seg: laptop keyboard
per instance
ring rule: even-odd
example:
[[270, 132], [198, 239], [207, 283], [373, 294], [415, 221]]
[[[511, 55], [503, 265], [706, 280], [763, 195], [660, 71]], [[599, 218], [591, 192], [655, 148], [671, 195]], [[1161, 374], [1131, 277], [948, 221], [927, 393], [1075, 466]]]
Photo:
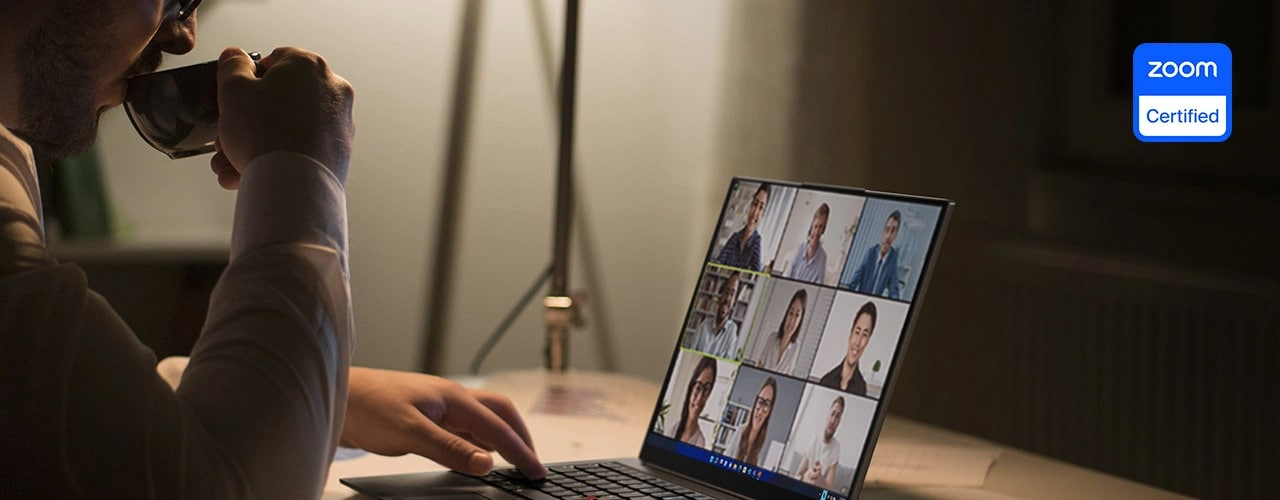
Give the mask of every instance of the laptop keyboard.
[[515, 469], [496, 470], [481, 479], [486, 482], [518, 496], [534, 500], [559, 499], [583, 499], [610, 500], [643, 498], [713, 500], [708, 496], [694, 491], [617, 462], [555, 466], [550, 467], [545, 479], [533, 481], [526, 479]]

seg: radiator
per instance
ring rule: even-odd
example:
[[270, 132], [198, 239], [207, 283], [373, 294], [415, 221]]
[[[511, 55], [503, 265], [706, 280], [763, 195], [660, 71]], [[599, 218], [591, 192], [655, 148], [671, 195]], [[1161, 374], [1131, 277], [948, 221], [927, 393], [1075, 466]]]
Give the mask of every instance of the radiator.
[[1280, 404], [1280, 294], [1274, 284], [1246, 283], [1175, 266], [1140, 263], [1041, 244], [1006, 243], [948, 247], [937, 269], [900, 374], [890, 411], [1188, 495], [1205, 498], [1280, 498], [1280, 435], [1277, 408]]

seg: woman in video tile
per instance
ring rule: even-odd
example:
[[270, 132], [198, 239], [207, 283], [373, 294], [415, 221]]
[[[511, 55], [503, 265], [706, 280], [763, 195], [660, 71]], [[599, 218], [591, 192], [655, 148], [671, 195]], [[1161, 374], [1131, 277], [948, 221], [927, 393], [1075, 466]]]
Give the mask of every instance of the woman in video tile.
[[758, 358], [759, 367], [764, 369], [781, 373], [789, 374], [795, 369], [799, 348], [798, 339], [802, 331], [808, 295], [804, 289], [798, 289], [793, 295], [776, 333], [773, 337], [765, 340]]
[[716, 363], [713, 358], [702, 356], [686, 389], [685, 402], [681, 409], [680, 418], [669, 435], [682, 442], [704, 448], [706, 447], [704, 434], [699, 423], [699, 419], [705, 408], [709, 397], [713, 389], [716, 378]]
[[752, 271], [761, 271], [761, 247], [762, 237], [757, 230], [765, 212], [769, 197], [769, 185], [761, 184], [753, 198], [748, 213], [747, 220], [743, 228], [731, 236], [717, 257], [715, 262]]
[[757, 395], [754, 405], [745, 425], [740, 432], [738, 443], [734, 456], [736, 460], [748, 464], [758, 466], [760, 462], [760, 454], [767, 437], [769, 423], [777, 393], [777, 382], [773, 377], [769, 377], [765, 381]]

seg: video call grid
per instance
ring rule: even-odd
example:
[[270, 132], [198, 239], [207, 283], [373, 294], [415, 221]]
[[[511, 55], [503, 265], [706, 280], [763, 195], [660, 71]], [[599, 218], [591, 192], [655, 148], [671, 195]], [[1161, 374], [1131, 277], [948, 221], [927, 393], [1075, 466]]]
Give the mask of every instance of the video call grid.
[[[797, 279], [907, 303], [912, 303], [941, 213], [941, 207], [877, 196], [856, 195], [812, 188], [743, 181], [739, 181], [726, 200], [707, 257], [707, 263], [719, 264], [747, 271], [794, 279], [792, 269], [774, 265], [788, 262], [788, 248], [796, 243], [797, 235], [806, 235], [820, 217], [818, 212], [824, 211], [827, 223], [819, 246], [827, 256], [836, 255], [835, 266], [827, 266], [828, 271], [820, 280], [802, 276]], [[849, 242], [833, 246], [829, 241], [836, 231], [851, 237]], [[877, 255], [873, 251], [885, 239], [889, 240], [887, 255]], [[816, 206], [803, 212], [795, 212], [800, 203], [807, 201]], [[833, 227], [829, 222], [852, 219], [851, 225]], [[839, 207], [855, 207], [842, 212]], [[735, 249], [729, 242], [739, 243]]]
[[[798, 384], [804, 394], [810, 394], [816, 386], [826, 390], [836, 391], [860, 398], [871, 403], [871, 415], [861, 421], [864, 433], [869, 429], [878, 399], [853, 393], [846, 389], [835, 389], [815, 383], [811, 380], [813, 368], [806, 365], [806, 369], [798, 371], [794, 369], [788, 372], [762, 370], [744, 362], [748, 355], [749, 350], [756, 340], [754, 336], [767, 333], [767, 325], [757, 324], [742, 328], [747, 331], [742, 333], [738, 343], [741, 347], [735, 350], [731, 356], [718, 356], [690, 348], [686, 344], [688, 340], [682, 340], [682, 348], [677, 352], [692, 356], [709, 356], [731, 366], [733, 373], [728, 382], [730, 390], [722, 393], [722, 401], [708, 401], [723, 409], [721, 418], [713, 425], [711, 442], [704, 444], [703, 448], [714, 451], [720, 439], [725, 422], [733, 419], [728, 414], [733, 409], [728, 401], [730, 394], [738, 388], [739, 375], [744, 366], [763, 372], [775, 377], [783, 377], [794, 384]], [[753, 287], [757, 289], [753, 291], [751, 301], [758, 303], [745, 305], [751, 313], [750, 321], [756, 324], [766, 313], [758, 304], [773, 284], [789, 282], [799, 284], [812, 290], [827, 289], [840, 293], [886, 301], [898, 302], [906, 306], [902, 311], [904, 321], [898, 324], [892, 340], [894, 355], [891, 357], [896, 357], [896, 348], [901, 335], [914, 293], [908, 294], [905, 298], [879, 297], [850, 291], [849, 287], [843, 285], [843, 278], [835, 285], [830, 284], [829, 280], [809, 278], [811, 281], [790, 278], [778, 270], [768, 267], [755, 269], [715, 263], [716, 248], [725, 246], [726, 242], [719, 242], [725, 238], [717, 237], [713, 242], [708, 261], [698, 287], [699, 295], [715, 289], [707, 286], [713, 269], [726, 269], [735, 270], [745, 276], [756, 276]], [[815, 348], [823, 343], [823, 336], [831, 334], [826, 331], [832, 301], [827, 301], [821, 313], [822, 317], [818, 327], [808, 326], [807, 330], [819, 332], [817, 340], [812, 342]], [[791, 439], [790, 433], [800, 413], [800, 400], [796, 399], [791, 408], [783, 409], [791, 415], [785, 425], [787, 434], [784, 441], [786, 449], [793, 449], [794, 443], [787, 442]], [[682, 334], [687, 337], [695, 332], [698, 317], [694, 314], [699, 308], [699, 296], [695, 295], [694, 301], [690, 304], [689, 323]], [[672, 395], [671, 391], [680, 389], [676, 387], [679, 379], [678, 368], [674, 363], [681, 357], [678, 353], [677, 359], [673, 361], [673, 368], [666, 391], [669, 401]], [[719, 226], [726, 227], [728, 218], [733, 214], [728, 204], [732, 204], [732, 192]], [[769, 256], [772, 263], [776, 260], [778, 250], [774, 244], [760, 255]], [[933, 237], [933, 227], [928, 227], [926, 232], [925, 247], [921, 252], [922, 256], [928, 252], [928, 243]], [[837, 268], [844, 269], [849, 267], [847, 260], [855, 258], [855, 254], [851, 249]], [[861, 201], [860, 208], [866, 208], [866, 198], [850, 195], [837, 195]], [[858, 227], [862, 225], [860, 220], [849, 230], [849, 234], [857, 234]], [[816, 215], [806, 230], [812, 231], [817, 222], [818, 216]], [[817, 353], [813, 352], [806, 356], [808, 363], [812, 363]], [[781, 219], [789, 219], [789, 212], [795, 207], [788, 207]], [[731, 455], [726, 443], [726, 447], [717, 452], [726, 455]], [[784, 228], [775, 232], [784, 233], [791, 232], [795, 229]], [[667, 429], [655, 429], [659, 434], [666, 435]], [[739, 190], [745, 186], [752, 187], [747, 183], [743, 183], [739, 185]], [[811, 333], [805, 336], [811, 339], [815, 335]], [[813, 307], [815, 312], [822, 307]], [[793, 192], [792, 203], [796, 201]], [[793, 220], [787, 226], [797, 222]], [[814, 314], [814, 321], [819, 318]], [[690, 378], [696, 374], [688, 374]], [[875, 330], [882, 330], [879, 326]], [[884, 369], [886, 374], [890, 370]], [[932, 222], [936, 225], [936, 219]], [[737, 294], [735, 289], [735, 300]], [[796, 189], [788, 187], [786, 189]], [[770, 426], [774, 425], [771, 421]]]
[[[807, 354], [800, 350], [800, 355], [809, 356], [797, 360], [797, 364], [805, 369], [785, 372], [770, 369], [746, 362], [751, 346], [756, 345], [758, 335], [769, 335], [771, 321], [760, 323], [766, 312], [757, 306], [749, 333], [738, 341], [742, 347], [732, 356], [720, 356], [684, 346], [679, 351], [691, 356], [705, 356], [732, 366], [733, 374], [726, 383], [731, 387], [738, 387], [737, 375], [742, 367], [760, 371], [775, 377], [785, 377], [806, 387], [811, 386], [820, 387], [878, 404], [880, 399], [864, 393], [860, 394], [846, 389], [834, 388], [815, 382], [812, 363], [819, 353], [816, 349]], [[815, 322], [805, 327], [805, 337], [815, 346], [821, 346], [829, 335], [847, 336], [841, 329], [830, 331], [829, 324], [832, 301], [814, 305]], [[873, 297], [844, 290], [770, 276], [763, 274], [763, 281], [756, 286], [762, 289], [753, 294], [758, 302], [769, 296], [771, 283], [789, 282], [813, 289], [826, 288], [836, 293], [850, 297], [853, 302], [862, 302], [870, 299], [890, 302], [886, 299]], [[891, 364], [895, 362], [897, 348], [904, 324], [897, 321], [894, 325], [876, 326], [875, 336], [885, 338], [884, 342], [893, 354], [887, 361]], [[673, 366], [673, 373], [663, 394], [671, 394], [672, 390], [681, 390], [676, 386], [682, 379], [682, 374], [692, 377], [697, 375], [680, 373], [680, 366]], [[712, 430], [712, 436], [717, 435], [724, 420], [723, 415]], [[708, 401], [712, 406], [727, 407], [726, 401]], [[903, 319], [909, 314], [909, 305], [898, 312]], [[880, 381], [882, 386], [887, 383], [888, 368], [884, 368], [886, 378]], [[847, 342], [840, 342], [839, 347], [847, 346]], [[728, 393], [722, 397], [727, 401]], [[857, 315], [856, 309], [851, 314]], [[666, 430], [659, 431], [665, 435]]]

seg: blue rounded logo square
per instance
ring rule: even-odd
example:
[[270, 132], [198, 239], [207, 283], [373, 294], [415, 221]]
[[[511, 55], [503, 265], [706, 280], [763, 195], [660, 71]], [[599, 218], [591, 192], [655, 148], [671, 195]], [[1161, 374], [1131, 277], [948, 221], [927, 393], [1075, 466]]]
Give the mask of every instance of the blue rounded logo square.
[[1232, 61], [1230, 48], [1220, 43], [1144, 43], [1135, 48], [1133, 55], [1133, 134], [1143, 142], [1223, 142], [1232, 134]]

